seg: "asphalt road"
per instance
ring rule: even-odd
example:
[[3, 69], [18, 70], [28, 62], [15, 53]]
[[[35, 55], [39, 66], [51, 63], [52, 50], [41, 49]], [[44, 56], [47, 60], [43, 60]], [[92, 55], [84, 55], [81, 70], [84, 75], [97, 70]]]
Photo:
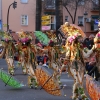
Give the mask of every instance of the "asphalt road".
[[[18, 68], [15, 73], [17, 74], [15, 76], [13, 76], [25, 85], [25, 86], [19, 89], [15, 89], [11, 87], [7, 86], [5, 86], [5, 85], [2, 81], [1, 79], [0, 82], [0, 100], [71, 100], [72, 90], [73, 80], [71, 77], [67, 77], [69, 76], [65, 73], [62, 74], [61, 79], [62, 83], [66, 85], [66, 86], [62, 92], [62, 96], [54, 96], [47, 93], [42, 89], [43, 90], [37, 89], [38, 90], [32, 89], [30, 89], [27, 84], [27, 75], [23, 75], [22, 72], [21, 68]], [[4, 59], [1, 59], [0, 62], [0, 68], [4, 68], [2, 69], [7, 72], [7, 65]], [[67, 96], [64, 96], [65, 95]]]

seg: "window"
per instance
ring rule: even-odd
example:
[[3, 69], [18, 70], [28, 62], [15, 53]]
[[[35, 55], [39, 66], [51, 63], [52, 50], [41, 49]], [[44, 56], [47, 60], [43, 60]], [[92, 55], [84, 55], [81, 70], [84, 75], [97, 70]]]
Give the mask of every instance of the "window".
[[99, 10], [99, 1], [98, 0], [94, 0], [93, 3], [93, 10]]
[[26, 15], [22, 15], [21, 18], [21, 25], [28, 25], [28, 16]]
[[83, 5], [85, 4], [85, 1], [83, 0], [79, 0], [78, 5], [82, 6]]
[[51, 16], [51, 30], [55, 30], [56, 28], [56, 17], [55, 16]]
[[65, 16], [65, 22], [68, 22], [68, 16]]
[[21, 0], [21, 3], [28, 3], [28, 0]]
[[55, 0], [45, 0], [45, 8], [48, 9], [55, 9]]
[[94, 30], [98, 30], [98, 22], [99, 16], [97, 15], [92, 15], [91, 18], [92, 19], [91, 24], [91, 30], [96, 31]]
[[78, 26], [83, 26], [84, 19], [83, 16], [79, 16], [78, 19]]
[[99, 0], [94, 0], [93, 3], [97, 5], [99, 4]]
[[98, 30], [98, 24], [94, 24], [94, 30]]

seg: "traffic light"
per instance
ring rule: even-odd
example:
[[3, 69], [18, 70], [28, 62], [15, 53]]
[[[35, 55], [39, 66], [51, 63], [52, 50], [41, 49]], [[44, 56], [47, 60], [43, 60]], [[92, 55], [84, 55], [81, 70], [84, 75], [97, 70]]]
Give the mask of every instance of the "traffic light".
[[13, 6], [14, 9], [17, 8], [17, 3], [18, 2], [14, 1]]

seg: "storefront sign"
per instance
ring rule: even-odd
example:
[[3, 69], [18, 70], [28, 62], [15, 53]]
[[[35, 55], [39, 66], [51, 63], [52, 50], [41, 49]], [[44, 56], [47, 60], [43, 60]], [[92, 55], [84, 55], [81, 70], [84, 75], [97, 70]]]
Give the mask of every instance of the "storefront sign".
[[47, 20], [51, 19], [51, 16], [49, 15], [45, 15], [47, 16], [42, 16], [41, 20]]
[[42, 28], [42, 32], [44, 30], [50, 30], [51, 28], [51, 26], [42, 26], [41, 30]]
[[50, 25], [51, 23], [50, 19], [49, 21], [42, 21], [41, 25], [42, 23], [42, 26], [46, 25]]

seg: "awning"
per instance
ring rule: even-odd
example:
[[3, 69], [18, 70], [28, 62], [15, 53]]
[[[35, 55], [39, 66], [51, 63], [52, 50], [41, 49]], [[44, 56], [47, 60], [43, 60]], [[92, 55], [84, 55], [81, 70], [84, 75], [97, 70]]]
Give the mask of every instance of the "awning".
[[94, 19], [99, 19], [99, 15], [91, 15], [91, 18]]

